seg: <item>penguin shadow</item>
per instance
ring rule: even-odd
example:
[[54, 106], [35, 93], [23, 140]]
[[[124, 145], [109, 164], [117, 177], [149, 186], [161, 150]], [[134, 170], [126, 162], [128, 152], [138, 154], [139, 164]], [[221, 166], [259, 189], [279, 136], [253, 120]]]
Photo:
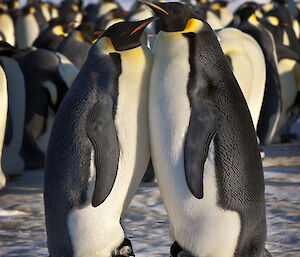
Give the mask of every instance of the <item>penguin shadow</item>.
[[14, 180], [10, 181], [0, 192], [0, 196], [3, 195], [31, 195], [42, 194], [43, 192], [43, 188], [44, 174], [43, 170], [36, 170], [32, 171], [25, 171], [27, 172], [23, 176], [15, 177]]

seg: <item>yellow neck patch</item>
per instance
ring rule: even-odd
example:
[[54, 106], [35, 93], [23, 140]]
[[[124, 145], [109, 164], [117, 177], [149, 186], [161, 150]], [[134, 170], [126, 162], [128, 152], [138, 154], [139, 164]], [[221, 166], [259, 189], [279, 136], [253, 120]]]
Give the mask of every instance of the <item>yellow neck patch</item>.
[[252, 14], [249, 19], [249, 22], [254, 25], [259, 25], [259, 22], [258, 22], [255, 14]]
[[32, 14], [34, 14], [35, 13], [35, 9], [32, 7], [29, 8], [29, 13]]
[[222, 8], [220, 3], [214, 3], [211, 8], [214, 10], [220, 10]]
[[81, 31], [77, 31], [76, 34], [76, 36], [78, 40], [84, 42], [82, 41], [86, 41], [84, 39]]
[[185, 30], [184, 28], [183, 33], [192, 32], [196, 33], [201, 30], [202, 26], [203, 26], [203, 22], [200, 20], [193, 18], [191, 20], [190, 18], [186, 25]]
[[268, 16], [267, 19], [273, 26], [278, 26], [279, 25], [279, 21], [277, 17], [272, 16]]
[[66, 37], [69, 35], [63, 31], [63, 26], [61, 25], [57, 25], [59, 26], [55, 26], [52, 31], [57, 35], [64, 35], [62, 36]]

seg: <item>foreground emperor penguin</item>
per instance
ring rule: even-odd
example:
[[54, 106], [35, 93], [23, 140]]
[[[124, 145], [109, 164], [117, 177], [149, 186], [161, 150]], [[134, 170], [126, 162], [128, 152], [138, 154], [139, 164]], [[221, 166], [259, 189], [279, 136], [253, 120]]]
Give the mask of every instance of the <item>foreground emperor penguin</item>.
[[264, 249], [266, 236], [266, 223], [264, 193], [264, 182], [262, 166], [254, 128], [246, 102], [215, 35], [210, 26], [187, 6], [179, 3], [146, 2], [160, 18], [161, 30], [158, 34], [155, 44], [153, 62], [149, 87], [149, 126], [151, 150], [151, 156], [160, 191], [171, 223], [170, 236], [175, 242], [171, 250], [172, 256], [220, 257], [259, 257], [268, 256], [268, 252]]
[[149, 162], [150, 152], [148, 129], [148, 85], [152, 61], [152, 55], [149, 49], [140, 43], [140, 37], [144, 28], [155, 18], [151, 18], [138, 22], [121, 22], [110, 27], [92, 47], [87, 60], [64, 99], [57, 113], [49, 143], [46, 164], [44, 200], [49, 253], [51, 257], [71, 256], [82, 257], [91, 257], [132, 256], [130, 241], [126, 239], [120, 221], [142, 178]]

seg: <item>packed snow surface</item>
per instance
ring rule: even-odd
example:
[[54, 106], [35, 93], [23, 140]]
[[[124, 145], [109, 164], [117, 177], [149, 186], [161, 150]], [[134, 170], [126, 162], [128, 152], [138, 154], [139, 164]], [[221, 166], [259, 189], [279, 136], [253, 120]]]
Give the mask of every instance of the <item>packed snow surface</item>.
[[[266, 247], [274, 256], [287, 257], [295, 257], [300, 256], [300, 144], [293, 144], [268, 147], [264, 147], [266, 154], [264, 161], [264, 168], [266, 191], [265, 189], [268, 230], [268, 235]], [[24, 175], [8, 183], [7, 187], [0, 191], [0, 257], [30, 257], [47, 256], [46, 239], [44, 220], [43, 197], [43, 169], [33, 171], [26, 171]], [[170, 242], [168, 232], [168, 218], [156, 183], [143, 183], [139, 188], [129, 207], [124, 219], [124, 223], [128, 236], [131, 240], [137, 257], [162, 256], [169, 256], [169, 250]]]

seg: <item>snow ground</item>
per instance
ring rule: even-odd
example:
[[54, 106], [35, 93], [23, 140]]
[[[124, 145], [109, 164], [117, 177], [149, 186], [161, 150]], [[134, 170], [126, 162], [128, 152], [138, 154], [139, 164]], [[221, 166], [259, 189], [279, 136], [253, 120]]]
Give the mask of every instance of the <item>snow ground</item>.
[[[264, 166], [266, 190], [266, 201], [268, 232], [268, 237], [266, 247], [275, 257], [295, 257], [300, 256], [300, 143], [290, 145], [279, 145], [264, 148], [266, 155]], [[0, 257], [33, 257], [47, 256], [46, 237], [44, 222], [43, 197], [42, 193], [43, 179], [43, 170], [26, 171], [24, 175], [9, 183], [5, 189], [0, 192]], [[124, 223], [127, 233], [132, 242], [137, 257], [162, 256], [169, 256], [168, 218], [157, 187], [156, 183], [143, 183], [139, 188], [125, 216]]]

